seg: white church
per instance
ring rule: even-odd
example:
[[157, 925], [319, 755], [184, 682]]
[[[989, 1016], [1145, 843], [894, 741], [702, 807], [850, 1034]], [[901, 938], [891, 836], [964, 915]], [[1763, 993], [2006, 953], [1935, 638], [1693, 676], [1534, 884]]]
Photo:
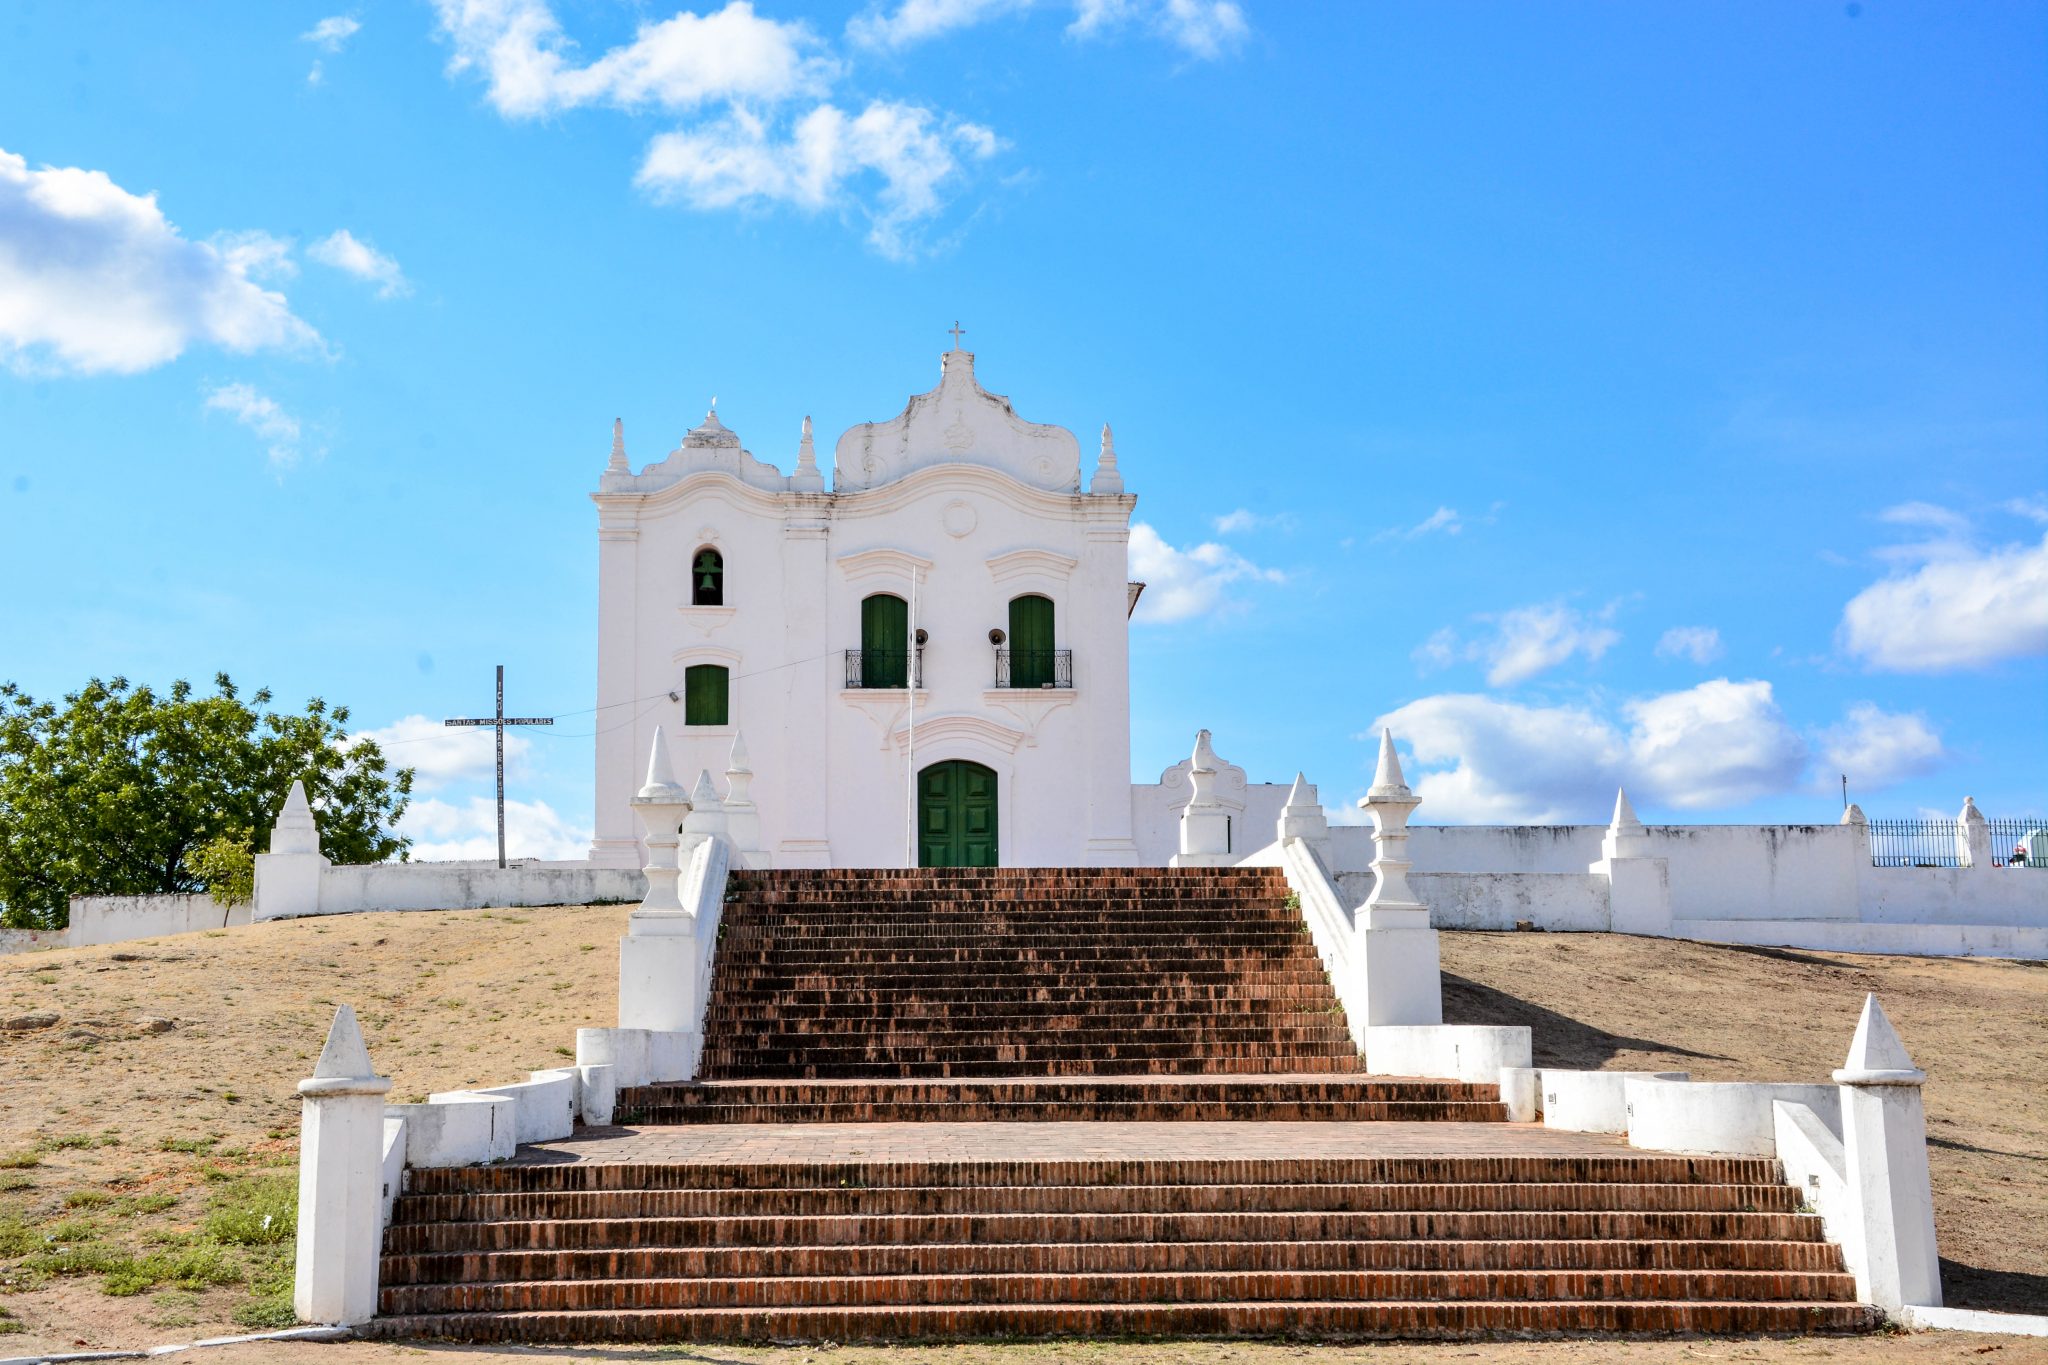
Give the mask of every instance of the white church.
[[1029, 421], [981, 384], [956, 335], [935, 389], [912, 397], [895, 418], [853, 426], [834, 444], [829, 491], [806, 418], [793, 473], [757, 459], [713, 411], [664, 459], [633, 472], [619, 430], [596, 494], [600, 563], [598, 714], [615, 718], [597, 738], [594, 862], [637, 867], [643, 854], [630, 806], [656, 726], [667, 734], [679, 771], [740, 774], [747, 797], [733, 835], [754, 866], [805, 867], [1132, 865], [1144, 856], [1138, 831], [1160, 790], [1131, 785], [1128, 620], [1144, 585], [1128, 581], [1128, 536], [1135, 497], [1125, 491], [1107, 425], [1088, 471], [1072, 430]]

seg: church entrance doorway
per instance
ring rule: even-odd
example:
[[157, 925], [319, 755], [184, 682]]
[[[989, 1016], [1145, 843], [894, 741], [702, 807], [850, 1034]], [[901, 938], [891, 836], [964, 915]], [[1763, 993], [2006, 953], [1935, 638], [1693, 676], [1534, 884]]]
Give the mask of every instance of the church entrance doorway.
[[924, 867], [994, 867], [998, 865], [997, 822], [997, 774], [986, 766], [963, 760], [936, 763], [922, 770], [918, 778], [919, 864]]

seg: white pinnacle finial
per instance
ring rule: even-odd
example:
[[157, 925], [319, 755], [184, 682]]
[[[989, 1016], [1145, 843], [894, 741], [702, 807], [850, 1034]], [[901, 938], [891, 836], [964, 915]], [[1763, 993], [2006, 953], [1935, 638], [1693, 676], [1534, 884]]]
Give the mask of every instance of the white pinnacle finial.
[[736, 730], [728, 761], [728, 773], [737, 772], [750, 772], [749, 757], [742, 732]]
[[1619, 830], [1628, 829], [1640, 829], [1642, 826], [1627, 797], [1624, 789], [1618, 787], [1616, 800], [1610, 824], [1611, 828]]
[[657, 724], [653, 736], [645, 782], [637, 794], [637, 799], [648, 801], [663, 801], [680, 802], [686, 798], [676, 779], [668, 746], [663, 728]]
[[322, 1051], [313, 1071], [315, 1079], [358, 1079], [375, 1076], [372, 1063], [352, 1006], [343, 1003], [337, 1009]]
[[608, 472], [630, 472], [624, 440], [622, 418], [615, 418], [608, 468]]
[[1207, 729], [1200, 729], [1197, 735], [1190, 765], [1194, 770], [1208, 772], [1216, 770], [1219, 766], [1217, 757], [1211, 741], [1211, 732]]
[[1368, 799], [1404, 799], [1412, 795], [1405, 781], [1390, 728], [1383, 728], [1381, 744], [1373, 783], [1368, 793]]
[[695, 809], [712, 809], [721, 804], [717, 795], [716, 788], [708, 769], [700, 769], [700, 773], [690, 793], [690, 800]]
[[1287, 808], [1303, 807], [1309, 805], [1308, 786], [1305, 779], [1305, 772], [1298, 771], [1285, 802]]
[[1841, 825], [1867, 825], [1867, 818], [1858, 803], [1851, 803], [1845, 808], [1840, 821]]
[[1097, 494], [1111, 494], [1124, 492], [1124, 485], [1117, 464], [1113, 435], [1109, 424], [1105, 423], [1102, 429], [1099, 459], [1091, 481], [1090, 492]]
[[1867, 995], [1843, 1070], [1847, 1073], [1913, 1073], [1917, 1069], [1874, 992]]
[[316, 854], [321, 852], [317, 822], [311, 809], [302, 781], [295, 779], [271, 832], [269, 851], [273, 854]]
[[802, 421], [799, 456], [799, 469], [816, 469], [814, 438], [812, 418], [807, 414]]

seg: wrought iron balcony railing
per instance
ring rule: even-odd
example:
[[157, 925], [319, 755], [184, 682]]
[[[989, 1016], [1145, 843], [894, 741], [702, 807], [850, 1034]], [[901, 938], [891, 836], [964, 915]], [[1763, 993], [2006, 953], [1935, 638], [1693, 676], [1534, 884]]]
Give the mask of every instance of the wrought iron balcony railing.
[[1017, 650], [999, 647], [996, 651], [996, 676], [994, 686], [998, 689], [1071, 689], [1073, 685], [1072, 650]]
[[[849, 649], [845, 651], [845, 689], [905, 689], [906, 675], [913, 670], [905, 651]], [[915, 650], [915, 686], [923, 688], [922, 665], [923, 647]]]

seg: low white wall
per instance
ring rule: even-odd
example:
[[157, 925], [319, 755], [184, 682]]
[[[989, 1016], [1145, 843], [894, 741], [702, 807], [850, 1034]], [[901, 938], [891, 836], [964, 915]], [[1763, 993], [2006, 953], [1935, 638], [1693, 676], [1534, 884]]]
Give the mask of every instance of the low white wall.
[[1498, 1084], [1503, 1068], [1529, 1068], [1532, 1060], [1532, 1031], [1525, 1026], [1439, 1025], [1375, 1026], [1365, 1029], [1364, 1049], [1367, 1074], [1411, 1076], [1458, 1080], [1478, 1084]]
[[251, 922], [251, 905], [247, 902], [225, 907], [204, 893], [159, 895], [74, 897], [70, 901], [70, 923], [65, 946], [77, 947], [94, 946], [247, 924]]
[[402, 862], [328, 867], [320, 874], [319, 911], [322, 915], [371, 911], [432, 910], [498, 907], [638, 902], [645, 894], [645, 877], [639, 870], [574, 863], [519, 862], [502, 869], [493, 862]]
[[69, 929], [36, 930], [0, 928], [0, 955], [16, 954], [70, 946]]
[[[1547, 930], [1598, 932], [1610, 929], [1609, 886], [1605, 878], [1582, 871], [1575, 873], [1410, 873], [1409, 883], [1431, 912], [1431, 926], [1442, 929], [1479, 930], [1512, 930], [1518, 921], [1528, 920]], [[1344, 893], [1361, 902], [1371, 889], [1374, 878], [1370, 872], [1342, 874], [1337, 880]]]
[[[1715, 941], [1886, 953], [2028, 957], [2048, 956], [2048, 870], [1990, 865], [1961, 868], [1872, 867], [1866, 827], [1838, 825], [1672, 825], [1647, 827], [1641, 856], [1665, 860], [1673, 935]], [[1506, 930], [1522, 919], [1551, 931], [1602, 931], [1614, 927], [1613, 891], [1605, 876], [1589, 871], [1602, 855], [1603, 826], [1416, 826], [1410, 828], [1411, 881], [1440, 928]], [[1370, 889], [1371, 836], [1365, 827], [1335, 827], [1322, 852], [1345, 896], [1360, 900]]]
[[2028, 928], [2003, 925], [1901, 924], [1738, 920], [1734, 921], [1682, 920], [1673, 923], [1673, 936], [1707, 942], [1844, 952], [1923, 956], [1968, 956], [2035, 960], [2048, 959], [2048, 928]]
[[1837, 1086], [1828, 1084], [1671, 1081], [1636, 1077], [1625, 1081], [1628, 1144], [1639, 1148], [1705, 1154], [1771, 1156], [1776, 1154], [1776, 1120], [1773, 1106], [1778, 1100], [1807, 1106], [1838, 1139], [1842, 1133], [1841, 1102]]
[[1689, 1073], [1678, 1071], [1592, 1071], [1577, 1069], [1544, 1068], [1539, 1072], [1542, 1120], [1546, 1127], [1567, 1131], [1624, 1133], [1629, 1127], [1626, 1084], [1630, 1078], [1650, 1078], [1673, 1081], [1689, 1081]]

